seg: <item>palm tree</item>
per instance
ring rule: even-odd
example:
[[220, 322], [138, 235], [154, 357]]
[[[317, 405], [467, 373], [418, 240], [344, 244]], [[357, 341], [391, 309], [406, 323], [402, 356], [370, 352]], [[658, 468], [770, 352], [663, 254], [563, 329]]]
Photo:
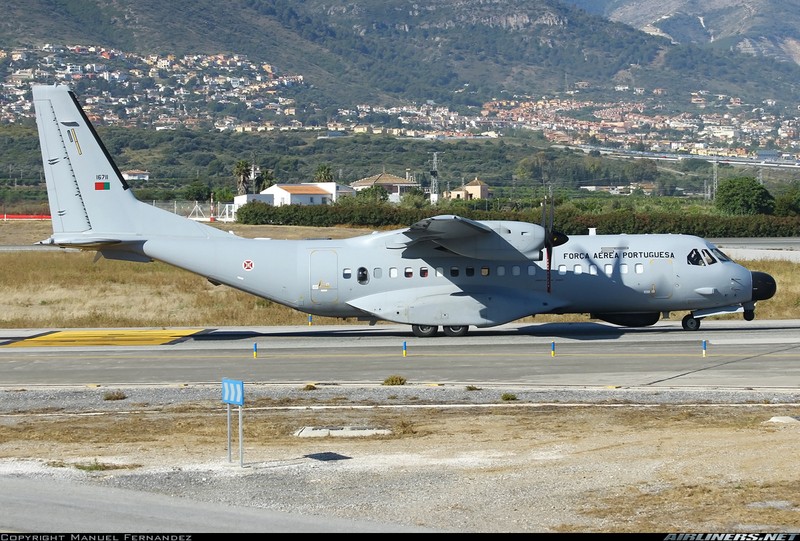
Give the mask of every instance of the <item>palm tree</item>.
[[249, 162], [245, 160], [240, 160], [236, 162], [233, 173], [237, 180], [237, 195], [246, 195], [248, 192], [248, 181], [251, 174], [251, 168]]
[[256, 191], [260, 192], [269, 187], [273, 185], [275, 182], [273, 171], [265, 167], [261, 169], [261, 173], [256, 179]]
[[314, 178], [314, 182], [331, 182], [334, 178], [330, 166], [322, 164], [318, 166], [315, 173]]

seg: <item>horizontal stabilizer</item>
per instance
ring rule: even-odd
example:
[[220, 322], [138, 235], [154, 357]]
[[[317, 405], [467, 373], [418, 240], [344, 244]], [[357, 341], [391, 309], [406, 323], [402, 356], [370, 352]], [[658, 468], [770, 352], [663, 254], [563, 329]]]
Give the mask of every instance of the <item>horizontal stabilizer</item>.
[[47, 245], [64, 247], [69, 248], [77, 248], [94, 249], [122, 244], [123, 241], [119, 239], [101, 238], [94, 238], [90, 237], [82, 238], [74, 238], [62, 239], [54, 237], [38, 242], [39, 245]]

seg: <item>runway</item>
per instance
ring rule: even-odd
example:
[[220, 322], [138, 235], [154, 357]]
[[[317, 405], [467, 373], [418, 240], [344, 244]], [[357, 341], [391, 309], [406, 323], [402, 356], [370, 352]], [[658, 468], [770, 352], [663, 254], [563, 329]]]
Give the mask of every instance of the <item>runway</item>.
[[736, 320], [705, 320], [700, 331], [682, 331], [680, 321], [662, 321], [652, 327], [631, 329], [600, 323], [511, 324], [489, 329], [473, 329], [467, 337], [415, 338], [404, 325], [362, 325], [195, 329], [134, 329], [65, 331], [51, 330], [0, 330], [0, 380], [3, 386], [46, 386], [184, 384], [215, 383], [228, 378], [263, 384], [331, 382], [342, 384], [379, 384], [391, 374], [400, 374], [413, 383], [448, 384], [500, 384], [584, 387], [600, 386], [635, 387], [800, 388], [800, 320], [746, 321]]

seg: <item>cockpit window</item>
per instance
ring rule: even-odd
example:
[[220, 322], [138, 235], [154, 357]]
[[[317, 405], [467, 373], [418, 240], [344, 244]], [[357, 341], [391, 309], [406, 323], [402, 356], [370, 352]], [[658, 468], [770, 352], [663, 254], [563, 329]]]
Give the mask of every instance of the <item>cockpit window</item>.
[[716, 255], [717, 259], [722, 262], [730, 261], [731, 259], [719, 249], [717, 248], [713, 248], [712, 251], [714, 255]]
[[687, 263], [690, 265], [701, 266], [705, 266], [701, 253], [698, 249], [692, 249], [689, 253], [687, 257]]
[[691, 265], [702, 266], [712, 265], [720, 261], [725, 261], [728, 259], [717, 249], [707, 249], [705, 248], [701, 250], [697, 249], [692, 249], [687, 256], [687, 263]]

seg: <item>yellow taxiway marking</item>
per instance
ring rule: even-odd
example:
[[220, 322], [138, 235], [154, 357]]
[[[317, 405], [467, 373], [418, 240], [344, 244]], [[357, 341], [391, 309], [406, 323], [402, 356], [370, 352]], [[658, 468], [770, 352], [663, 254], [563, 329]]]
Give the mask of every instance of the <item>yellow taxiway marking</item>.
[[203, 329], [134, 330], [121, 330], [105, 329], [100, 330], [58, 331], [20, 340], [5, 345], [2, 347], [77, 346], [105, 346], [109, 345], [124, 346], [164, 345], [197, 333]]

